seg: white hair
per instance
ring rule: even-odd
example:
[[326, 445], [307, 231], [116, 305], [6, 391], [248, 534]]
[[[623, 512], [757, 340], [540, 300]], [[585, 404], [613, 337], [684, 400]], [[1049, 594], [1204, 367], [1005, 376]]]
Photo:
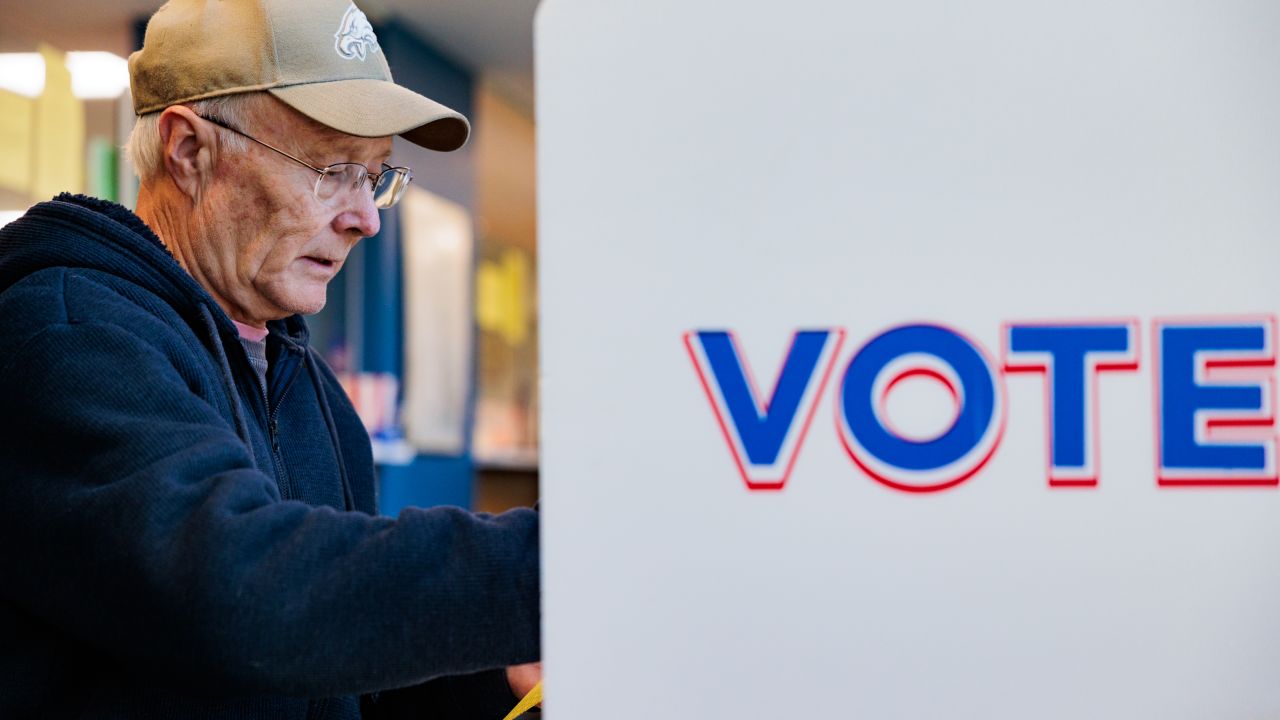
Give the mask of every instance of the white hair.
[[[138, 117], [124, 148], [140, 180], [146, 181], [155, 177], [163, 170], [162, 147], [158, 124], [162, 111], [156, 111]], [[245, 127], [249, 118], [259, 106], [261, 92], [249, 92], [204, 99], [182, 104], [199, 115], [215, 117], [239, 129]], [[235, 152], [242, 152], [248, 147], [248, 140], [234, 133], [222, 132], [218, 140], [225, 147]]]

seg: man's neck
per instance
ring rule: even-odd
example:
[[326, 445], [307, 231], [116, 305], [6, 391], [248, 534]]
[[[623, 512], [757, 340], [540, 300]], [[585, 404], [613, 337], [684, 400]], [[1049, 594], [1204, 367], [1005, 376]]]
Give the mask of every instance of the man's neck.
[[157, 196], [158, 192], [144, 187], [139, 190], [135, 212], [159, 238], [184, 270], [193, 276], [204, 288], [209, 286], [194, 273], [190, 255], [189, 228], [186, 222], [180, 221], [172, 208], [172, 203], [164, 202]]
[[252, 317], [216, 291], [216, 284], [203, 276], [199, 263], [195, 262], [194, 235], [192, 224], [195, 208], [185, 207], [180, 211], [175, 209], [176, 203], [167, 201], [162, 197], [163, 189], [153, 189], [145, 186], [139, 190], [135, 213], [152, 229], [182, 268], [202, 287], [207, 291], [219, 306], [236, 324], [250, 329], [252, 333], [266, 334], [266, 321]]

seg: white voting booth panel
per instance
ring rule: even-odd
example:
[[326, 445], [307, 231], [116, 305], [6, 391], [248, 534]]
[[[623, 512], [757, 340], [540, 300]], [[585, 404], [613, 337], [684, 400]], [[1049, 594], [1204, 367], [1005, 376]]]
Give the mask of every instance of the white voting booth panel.
[[536, 23], [543, 393], [544, 630], [547, 706], [557, 720], [612, 718], [1280, 718], [1280, 497], [1275, 468], [1275, 317], [1280, 307], [1280, 6], [1271, 3], [765, 2], [543, 0]]

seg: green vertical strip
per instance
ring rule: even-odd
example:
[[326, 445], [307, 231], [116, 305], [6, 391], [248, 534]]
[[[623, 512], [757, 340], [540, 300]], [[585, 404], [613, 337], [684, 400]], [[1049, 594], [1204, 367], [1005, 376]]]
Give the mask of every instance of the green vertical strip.
[[118, 151], [114, 144], [102, 137], [94, 137], [89, 142], [88, 157], [87, 190], [90, 195], [118, 203]]

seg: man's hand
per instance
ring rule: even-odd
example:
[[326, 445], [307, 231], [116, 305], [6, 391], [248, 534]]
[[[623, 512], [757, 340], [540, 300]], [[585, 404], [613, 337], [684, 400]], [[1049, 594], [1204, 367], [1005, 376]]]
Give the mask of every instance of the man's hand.
[[542, 670], [541, 661], [522, 665], [511, 666], [506, 669], [506, 674], [509, 685], [517, 698], [523, 698], [542, 678]]

